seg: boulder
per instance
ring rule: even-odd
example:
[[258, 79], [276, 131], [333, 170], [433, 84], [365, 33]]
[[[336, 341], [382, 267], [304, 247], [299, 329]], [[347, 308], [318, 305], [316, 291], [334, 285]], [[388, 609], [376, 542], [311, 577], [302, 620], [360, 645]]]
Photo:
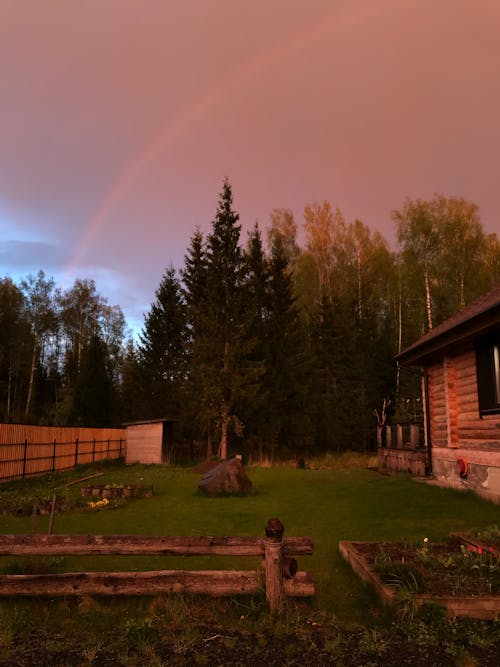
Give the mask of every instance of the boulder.
[[238, 494], [248, 492], [252, 486], [252, 481], [248, 478], [241, 460], [241, 455], [236, 457], [222, 462], [215, 467], [204, 474], [199, 483], [199, 489], [207, 495]]

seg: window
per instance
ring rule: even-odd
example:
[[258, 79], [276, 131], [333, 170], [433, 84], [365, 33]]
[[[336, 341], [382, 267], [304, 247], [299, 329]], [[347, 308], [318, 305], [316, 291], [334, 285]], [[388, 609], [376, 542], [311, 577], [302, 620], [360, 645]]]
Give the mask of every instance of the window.
[[483, 340], [476, 345], [476, 363], [479, 409], [480, 415], [493, 414], [500, 413], [500, 335], [495, 337]]

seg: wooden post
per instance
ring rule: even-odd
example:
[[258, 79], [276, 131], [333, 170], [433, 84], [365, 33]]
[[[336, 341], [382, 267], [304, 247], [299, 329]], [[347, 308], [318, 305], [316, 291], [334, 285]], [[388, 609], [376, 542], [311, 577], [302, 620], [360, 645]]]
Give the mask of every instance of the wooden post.
[[282, 610], [283, 600], [283, 542], [284, 526], [278, 518], [273, 518], [268, 520], [265, 530], [264, 548], [265, 556], [264, 567], [265, 565], [265, 578], [266, 596], [272, 614]]
[[397, 438], [397, 448], [402, 448], [403, 446], [403, 428], [401, 424], [397, 424], [396, 426]]
[[411, 424], [410, 427], [410, 439], [411, 447], [414, 448], [418, 448], [419, 444], [419, 438], [420, 428], [419, 424]]
[[52, 462], [52, 472], [55, 472], [56, 463], [56, 440], [54, 437], [53, 442]]
[[27, 439], [25, 439], [24, 444], [23, 463], [22, 478], [25, 479], [26, 475], [26, 470], [27, 454], [27, 450], [28, 444]]

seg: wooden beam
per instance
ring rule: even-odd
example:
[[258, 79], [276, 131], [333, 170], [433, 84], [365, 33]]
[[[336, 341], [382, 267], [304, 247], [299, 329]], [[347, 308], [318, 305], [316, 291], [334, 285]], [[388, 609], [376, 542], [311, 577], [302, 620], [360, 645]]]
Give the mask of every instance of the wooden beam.
[[[54, 535], [34, 534], [32, 535], [0, 535], [0, 555], [164, 555], [181, 555], [185, 556], [206, 555], [223, 555], [260, 556], [264, 555], [264, 538], [256, 537], [210, 537], [205, 536], [183, 537], [129, 535]], [[310, 555], [313, 551], [312, 539], [305, 537], [292, 537], [284, 540], [284, 554], [288, 556], [297, 555]]]
[[168, 593], [201, 593], [213, 596], [222, 596], [257, 592], [262, 588], [258, 571], [202, 571], [162, 570], [160, 571], [134, 572], [98, 572], [26, 575], [0, 575], [0, 596], [30, 596], [43, 595], [52, 596], [83, 595], [156, 595]]
[[[156, 595], [174, 593], [204, 594], [215, 597], [242, 594], [252, 594], [263, 590], [263, 573], [256, 571], [205, 571], [161, 570], [141, 572], [99, 572], [21, 575], [0, 575], [0, 596], [37, 596], [124, 595]], [[307, 572], [297, 572], [293, 578], [284, 581], [284, 591], [286, 595], [301, 597], [314, 595], [314, 582]]]

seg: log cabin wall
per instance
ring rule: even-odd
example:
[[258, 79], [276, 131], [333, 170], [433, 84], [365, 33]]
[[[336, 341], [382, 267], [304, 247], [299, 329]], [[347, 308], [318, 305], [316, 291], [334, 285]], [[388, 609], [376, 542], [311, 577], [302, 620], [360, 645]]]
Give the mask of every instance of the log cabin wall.
[[[432, 466], [434, 477], [444, 484], [461, 488], [469, 488], [482, 495], [496, 501], [500, 501], [500, 415], [490, 415], [480, 416], [477, 389], [475, 350], [473, 344], [469, 343], [451, 352], [427, 368], [429, 392], [430, 424], [430, 434], [432, 446]], [[465, 475], [463, 471], [464, 461], [466, 466]]]

